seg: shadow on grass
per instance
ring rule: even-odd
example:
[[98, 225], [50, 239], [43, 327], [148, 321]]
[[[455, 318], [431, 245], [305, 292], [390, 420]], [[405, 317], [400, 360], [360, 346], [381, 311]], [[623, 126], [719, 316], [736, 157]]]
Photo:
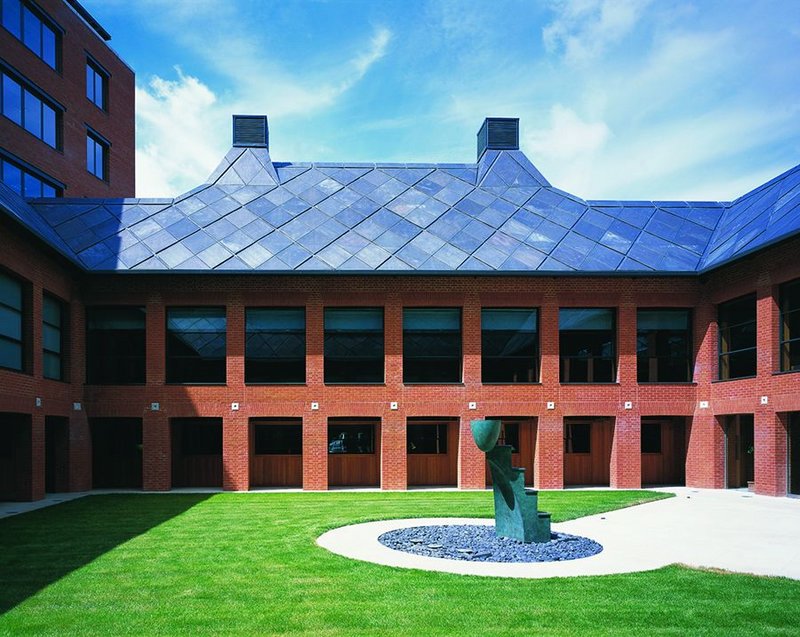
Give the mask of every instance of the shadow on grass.
[[211, 494], [192, 494], [164, 496], [131, 494], [91, 496], [5, 519], [0, 522], [0, 614], [4, 613], [44, 588], [116, 547], [183, 513], [197, 504], [209, 498]]

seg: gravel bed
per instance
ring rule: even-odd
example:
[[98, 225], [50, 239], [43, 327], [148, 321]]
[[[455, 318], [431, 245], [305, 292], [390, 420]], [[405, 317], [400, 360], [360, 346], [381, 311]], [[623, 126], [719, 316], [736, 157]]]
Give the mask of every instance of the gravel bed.
[[550, 541], [545, 543], [524, 543], [514, 539], [496, 537], [494, 526], [472, 525], [432, 525], [398, 529], [384, 533], [377, 539], [384, 545], [393, 549], [417, 555], [478, 562], [543, 562], [579, 559], [600, 553], [603, 549], [600, 544], [588, 538], [553, 532]]

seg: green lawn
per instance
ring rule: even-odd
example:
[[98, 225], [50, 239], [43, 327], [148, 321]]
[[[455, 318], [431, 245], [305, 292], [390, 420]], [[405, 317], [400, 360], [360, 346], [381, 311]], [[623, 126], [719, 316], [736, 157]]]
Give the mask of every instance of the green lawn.
[[[344, 559], [316, 546], [315, 538], [329, 528], [352, 522], [399, 516], [492, 516], [491, 492], [336, 493], [93, 496], [0, 521], [0, 624], [0, 634], [105, 635], [217, 634], [398, 635], [443, 635], [660, 634], [799, 634], [800, 582], [692, 570], [676, 566], [642, 574], [528, 581], [473, 577], [390, 568]], [[568, 491], [541, 493], [541, 506], [558, 521], [630, 505], [660, 496], [649, 492]]]

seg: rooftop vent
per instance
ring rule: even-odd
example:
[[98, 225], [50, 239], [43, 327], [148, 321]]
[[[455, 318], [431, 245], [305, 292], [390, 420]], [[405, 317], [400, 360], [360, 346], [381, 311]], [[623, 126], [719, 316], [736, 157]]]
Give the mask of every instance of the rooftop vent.
[[519, 118], [486, 118], [483, 123], [477, 135], [477, 155], [479, 160], [486, 150], [519, 150]]
[[256, 116], [252, 115], [233, 115], [233, 147], [259, 147], [268, 148], [269, 142], [269, 134], [268, 129], [267, 116], [261, 115]]

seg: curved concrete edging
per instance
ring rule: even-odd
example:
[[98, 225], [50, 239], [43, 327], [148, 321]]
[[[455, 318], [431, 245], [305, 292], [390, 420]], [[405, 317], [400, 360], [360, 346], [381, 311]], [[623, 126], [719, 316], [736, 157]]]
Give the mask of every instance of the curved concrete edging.
[[431, 524], [494, 524], [492, 519], [456, 518], [423, 518], [379, 521], [346, 526], [328, 531], [318, 538], [317, 543], [331, 552], [350, 558], [388, 566], [470, 575], [521, 578], [543, 578], [604, 575], [652, 570], [674, 563], [746, 573], [800, 579], [800, 501], [753, 495], [745, 492], [680, 488], [668, 490], [676, 493], [676, 497], [552, 525], [554, 530], [590, 538], [603, 545], [603, 551], [591, 557], [561, 562], [526, 563], [495, 563], [462, 561], [420, 556], [390, 549], [376, 539], [383, 533], [394, 529]]

